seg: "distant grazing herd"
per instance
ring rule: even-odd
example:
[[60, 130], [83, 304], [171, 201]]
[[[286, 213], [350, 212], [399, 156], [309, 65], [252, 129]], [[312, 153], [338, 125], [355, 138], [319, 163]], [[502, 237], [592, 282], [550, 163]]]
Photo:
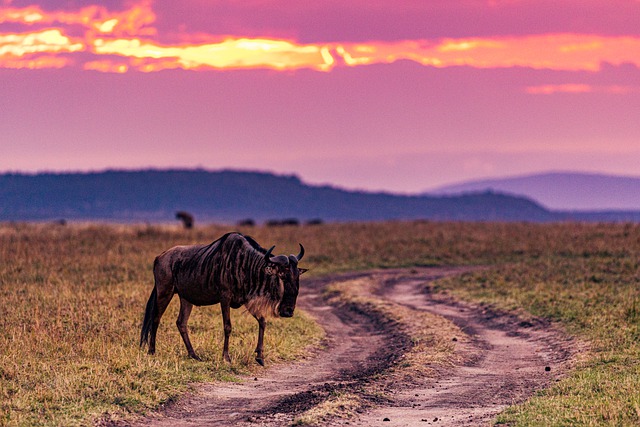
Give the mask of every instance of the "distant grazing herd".
[[[284, 219], [273, 219], [267, 220], [264, 224], [269, 227], [288, 226], [300, 226], [302, 223], [298, 218], [286, 218]], [[175, 218], [181, 221], [185, 229], [192, 229], [195, 222], [193, 215], [185, 211], [178, 211]], [[251, 227], [256, 226], [256, 221], [250, 218], [237, 221], [237, 225], [241, 227]], [[312, 219], [303, 223], [308, 225], [319, 225], [323, 224], [323, 219]]]
[[[283, 219], [271, 219], [264, 222], [264, 225], [268, 227], [290, 226], [309, 225], [320, 225], [325, 222], [321, 219], [317, 218], [308, 220], [303, 222], [296, 218], [287, 218]], [[180, 221], [185, 229], [193, 229], [195, 222], [195, 218], [193, 214], [185, 211], [176, 211], [175, 218]], [[257, 225], [257, 223], [254, 219], [248, 218], [237, 222], [236, 225], [240, 227], [253, 227]], [[63, 226], [67, 224], [67, 219], [58, 219], [53, 223]]]

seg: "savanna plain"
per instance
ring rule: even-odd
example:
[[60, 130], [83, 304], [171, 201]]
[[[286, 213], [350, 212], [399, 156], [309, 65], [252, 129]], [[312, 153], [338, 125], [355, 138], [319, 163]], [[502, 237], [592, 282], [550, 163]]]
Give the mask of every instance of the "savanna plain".
[[[221, 358], [223, 336], [219, 307], [194, 308], [189, 325], [195, 349], [205, 362], [189, 360], [175, 325], [178, 309], [177, 298], [172, 302], [159, 327], [157, 355], [150, 356], [138, 346], [141, 317], [154, 283], [151, 270], [154, 257], [172, 245], [208, 243], [234, 228], [213, 225], [187, 230], [171, 225], [30, 224], [0, 223], [0, 425], [90, 425], [104, 421], [128, 419], [153, 410], [185, 393], [195, 382], [230, 381], [263, 368], [253, 362], [257, 324], [243, 308], [232, 312], [231, 365]], [[322, 277], [350, 271], [423, 266], [483, 266], [463, 274], [446, 277], [429, 284], [430, 292], [439, 292], [496, 310], [516, 313], [520, 318], [533, 317], [547, 319], [581, 343], [575, 362], [561, 379], [524, 402], [507, 408], [494, 421], [500, 425], [640, 425], [640, 224], [590, 224], [457, 223], [413, 222], [330, 224], [303, 226], [238, 228], [266, 247], [276, 245], [275, 253], [297, 253], [299, 241], [307, 251], [301, 266], [311, 269], [301, 280], [301, 294], [307, 277]], [[293, 319], [270, 319], [265, 337], [265, 357], [267, 365], [286, 363], [306, 356], [322, 343], [324, 331], [299, 309]]]

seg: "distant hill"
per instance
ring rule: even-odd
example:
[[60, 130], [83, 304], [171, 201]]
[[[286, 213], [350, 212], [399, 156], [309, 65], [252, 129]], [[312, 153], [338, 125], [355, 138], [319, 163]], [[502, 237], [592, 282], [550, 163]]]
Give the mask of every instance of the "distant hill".
[[547, 208], [554, 210], [591, 211], [613, 210], [617, 211], [624, 210], [640, 211], [640, 177], [630, 177], [580, 173], [547, 173], [507, 178], [465, 182], [438, 188], [427, 193], [433, 195], [458, 195], [473, 192], [480, 192], [491, 191], [527, 197], [538, 202]]
[[257, 221], [282, 218], [297, 218], [302, 221], [319, 218], [325, 221], [362, 221], [411, 219], [485, 221], [555, 221], [559, 217], [529, 199], [488, 192], [462, 196], [406, 196], [390, 194], [347, 191], [327, 186], [313, 186], [305, 184], [296, 176], [282, 176], [258, 172], [187, 170], [144, 170], [140, 171], [113, 171], [83, 173], [0, 174], [0, 221], [99, 220], [130, 222], [156, 222], [173, 221], [176, 210], [185, 210], [195, 215], [197, 221], [235, 222], [249, 217]]
[[316, 219], [324, 221], [369, 221], [392, 220], [515, 221], [542, 222], [573, 220], [578, 221], [627, 221], [640, 222], [640, 210], [578, 211], [573, 212], [549, 210], [527, 197], [497, 193], [497, 189], [458, 195], [429, 195], [415, 196], [349, 191], [327, 186], [315, 186], [304, 184], [297, 176], [286, 176], [260, 172], [188, 170], [158, 170], [112, 171], [86, 173], [0, 174], [0, 221], [30, 221], [71, 220], [132, 222], [160, 222], [175, 221], [175, 211], [183, 210], [194, 214], [197, 223], [208, 222], [234, 223], [247, 218], [260, 222], [275, 219], [295, 218], [301, 221]]

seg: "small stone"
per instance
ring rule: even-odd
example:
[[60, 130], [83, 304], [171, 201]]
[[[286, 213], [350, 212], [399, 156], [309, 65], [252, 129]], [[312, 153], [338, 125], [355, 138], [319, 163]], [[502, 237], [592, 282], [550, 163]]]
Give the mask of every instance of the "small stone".
[[382, 420], [385, 422], [389, 422], [390, 420], [390, 419], [386, 417]]
[[457, 342], [458, 341], [457, 337], [453, 337], [452, 340], [452, 341]]
[[433, 422], [437, 422], [438, 420], [438, 419], [436, 416], [433, 420]]
[[551, 371], [551, 367], [547, 366], [545, 368], [546, 373], [547, 372]]
[[256, 378], [255, 376], [254, 381], [258, 381], [257, 376]]

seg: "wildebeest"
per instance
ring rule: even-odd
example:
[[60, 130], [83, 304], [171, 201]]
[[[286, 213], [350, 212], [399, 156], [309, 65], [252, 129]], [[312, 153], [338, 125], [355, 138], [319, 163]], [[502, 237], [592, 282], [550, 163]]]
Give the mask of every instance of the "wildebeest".
[[231, 331], [230, 308], [236, 309], [244, 305], [256, 319], [259, 325], [258, 342], [255, 350], [257, 362], [263, 366], [263, 339], [267, 316], [293, 317], [299, 288], [299, 276], [308, 270], [297, 267], [304, 254], [304, 248], [301, 243], [298, 256], [290, 255], [272, 256], [273, 246], [267, 251], [250, 237], [234, 232], [225, 235], [208, 245], [176, 246], [164, 252], [155, 259], [153, 267], [155, 286], [147, 303], [141, 332], [140, 347], [148, 342], [148, 354], [155, 354], [156, 334], [161, 317], [175, 294], [180, 297], [180, 310], [176, 324], [191, 358], [201, 360], [194, 351], [188, 335], [187, 324], [193, 305], [200, 306], [220, 303], [224, 329], [223, 358], [230, 363], [228, 350]]
[[180, 211], [176, 212], [176, 219], [181, 220], [185, 229], [192, 229], [194, 225], [194, 216], [191, 214], [185, 211]]
[[245, 219], [238, 221], [237, 225], [241, 227], [252, 227], [256, 225], [255, 221], [253, 219], [249, 218]]
[[275, 219], [269, 220], [265, 223], [268, 227], [283, 226], [297, 226], [301, 223], [298, 219], [294, 218], [287, 218], [285, 219], [279, 220]]

